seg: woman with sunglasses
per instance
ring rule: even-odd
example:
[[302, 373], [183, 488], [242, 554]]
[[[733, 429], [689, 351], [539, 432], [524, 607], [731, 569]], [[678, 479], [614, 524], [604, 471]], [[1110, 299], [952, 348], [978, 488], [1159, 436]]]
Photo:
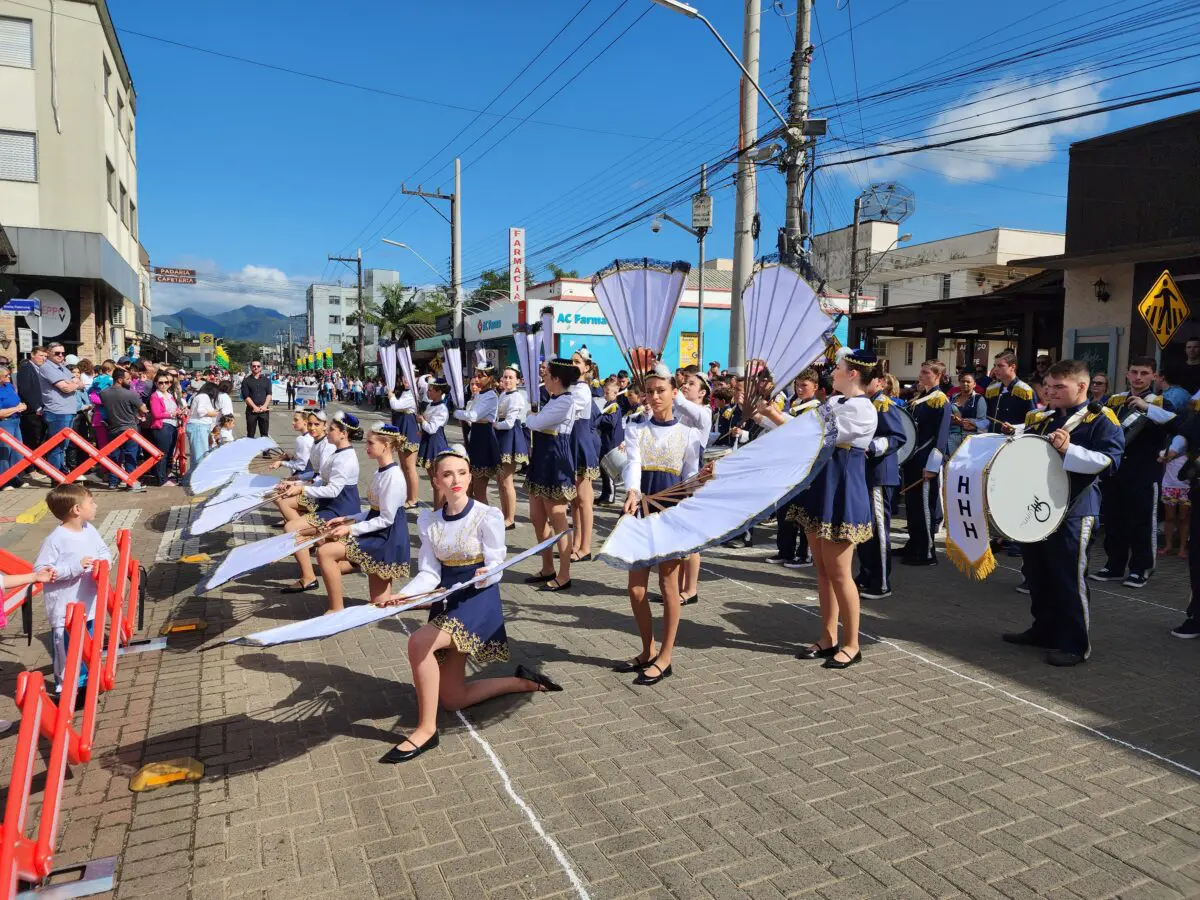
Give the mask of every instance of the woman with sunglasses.
[[1091, 377], [1088, 396], [1089, 402], [1094, 401], [1102, 403], [1106, 403], [1109, 395], [1109, 382], [1106, 373], [1096, 373]]
[[180, 421], [180, 405], [173, 391], [174, 379], [163, 371], [157, 375], [154, 386], [155, 388], [149, 399], [150, 420], [149, 427], [153, 443], [162, 454], [162, 458], [156, 463], [153, 470], [157, 483], [164, 487], [174, 487], [176, 483], [170, 476]]

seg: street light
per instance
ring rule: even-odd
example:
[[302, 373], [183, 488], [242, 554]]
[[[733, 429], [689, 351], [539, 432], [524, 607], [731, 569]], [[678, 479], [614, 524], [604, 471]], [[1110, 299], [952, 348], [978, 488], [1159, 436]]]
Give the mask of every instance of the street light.
[[448, 279], [434, 266], [412, 247], [406, 243], [400, 242], [385, 238], [381, 238], [382, 243], [409, 250], [435, 274], [444, 283], [448, 285]]
[[784, 136], [790, 144], [800, 143], [803, 139], [802, 130], [791, 126], [758, 83], [750, 74], [742, 62], [707, 18], [695, 8], [678, 0], [651, 0], [655, 3], [665, 8], [702, 22], [717, 39], [730, 57], [737, 65], [747, 80], [766, 103], [782, 124]]
[[870, 275], [886, 255], [900, 243], [908, 242], [912, 237], [911, 233], [906, 233], [893, 240], [889, 246], [876, 257], [869, 268], [860, 278], [860, 283], [865, 283]]

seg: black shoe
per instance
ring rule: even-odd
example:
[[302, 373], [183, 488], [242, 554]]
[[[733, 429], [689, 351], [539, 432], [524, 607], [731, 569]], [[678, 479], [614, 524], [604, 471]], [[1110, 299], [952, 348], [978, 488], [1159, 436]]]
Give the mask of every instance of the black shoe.
[[883, 599], [892, 596], [892, 591], [890, 590], [859, 588], [860, 599], [876, 600]]
[[508, 531], [515, 530], [517, 526], [516, 526], [515, 522], [511, 524], [505, 526], [505, 530]]
[[1139, 589], [1144, 587], [1148, 584], [1149, 576], [1131, 572], [1122, 583], [1122, 586]]
[[639, 662], [636, 658], [632, 661], [618, 663], [612, 666], [612, 671], [623, 674], [625, 673], [640, 672], [649, 666], [654, 664], [657, 659], [657, 654], [645, 662]]
[[561, 584], [552, 578], [539, 588], [539, 592], [556, 592], [569, 590], [573, 584], [571, 578]]
[[1179, 626], [1171, 631], [1172, 636], [1186, 640], [1200, 638], [1200, 618], [1188, 618]]
[[1069, 667], [1081, 664], [1086, 661], [1086, 657], [1080, 654], [1063, 651], [1055, 649], [1050, 651], [1046, 657], [1046, 662], [1050, 665], [1058, 667]]
[[544, 584], [555, 579], [557, 573], [551, 573], [546, 575], [538, 574], [525, 577], [522, 581], [526, 584]]
[[301, 586], [292, 585], [285, 587], [280, 590], [280, 594], [296, 594], [306, 592], [315, 589], [318, 585], [318, 580], [315, 579], [310, 582]]
[[[852, 658], [851, 656], [847, 661], [843, 662], [836, 659], [836, 655], [828, 657], [822, 665], [823, 668], [832, 669], [845, 669], [862, 661], [862, 656], [861, 651], [857, 651]], [[846, 652], [838, 648], [838, 652]]]
[[1031, 629], [1022, 632], [1002, 634], [1002, 641], [1016, 645], [1037, 647], [1047, 649], [1056, 649], [1056, 645], [1048, 639], [1040, 637]]
[[1031, 591], [1027, 581], [1023, 580], [1015, 589], [1016, 592], [1026, 595], [1030, 595]]
[[792, 558], [782, 563], [783, 567], [789, 569], [799, 569], [813, 567], [814, 565], [811, 559], [803, 558]]
[[530, 670], [523, 665], [518, 665], [514, 673], [514, 677], [535, 683], [548, 692], [559, 692], [563, 690], [561, 686], [542, 673]]
[[668, 665], [665, 669], [660, 669], [659, 674], [651, 676], [647, 674], [647, 669], [652, 668], [658, 668], [656, 663], [650, 663], [638, 676], [632, 684], [644, 686], [652, 686], [669, 677], [673, 674], [672, 665]]
[[1100, 582], [1117, 581], [1122, 580], [1122, 572], [1109, 569], [1107, 566], [1095, 572], [1088, 575], [1088, 579]]
[[698, 603], [698, 593], [696, 593], [686, 599], [681, 596], [680, 603], [681, 606], [693, 605]]
[[[409, 761], [439, 746], [439, 733], [435, 731], [433, 735], [423, 744], [418, 747], [414, 743], [414, 750], [402, 750], [397, 746], [392, 748], [379, 759], [379, 763], [394, 764]], [[400, 743], [404, 743], [408, 738], [403, 738]]]
[[905, 557], [900, 560], [902, 565], [913, 566], [934, 566], [938, 565], [936, 558], [915, 558]]
[[795, 658], [802, 660], [827, 659], [835, 655], [839, 651], [839, 646], [835, 644], [829, 647], [822, 648], [817, 645], [809, 645], [804, 647], [795, 654]]
[[764, 559], [765, 562], [776, 565], [782, 565], [791, 560], [792, 557], [779, 553], [777, 553]]

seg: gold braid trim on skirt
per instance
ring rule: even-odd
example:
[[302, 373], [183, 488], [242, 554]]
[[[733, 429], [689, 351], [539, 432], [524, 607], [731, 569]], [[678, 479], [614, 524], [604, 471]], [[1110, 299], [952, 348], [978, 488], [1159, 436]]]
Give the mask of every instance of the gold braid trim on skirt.
[[[457, 618], [443, 614], [432, 618], [428, 623], [449, 634], [453, 641], [454, 649], [467, 655], [477, 664], [482, 665], [493, 662], [505, 662], [509, 660], [509, 653], [507, 641], [485, 641], [465, 628]], [[435, 653], [439, 663], [443, 662], [444, 649]]]
[[385, 564], [375, 559], [365, 552], [359, 545], [355, 537], [348, 535], [344, 540], [346, 559], [366, 573], [388, 580], [394, 580], [410, 577], [410, 565], [406, 563]]

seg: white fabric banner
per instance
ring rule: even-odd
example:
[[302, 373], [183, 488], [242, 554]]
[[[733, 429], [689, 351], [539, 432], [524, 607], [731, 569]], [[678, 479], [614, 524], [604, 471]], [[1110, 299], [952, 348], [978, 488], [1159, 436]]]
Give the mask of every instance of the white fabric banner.
[[799, 273], [788, 267], [778, 264], [765, 264], [756, 269], [743, 293], [743, 318], [745, 337], [745, 356], [747, 361], [758, 360], [765, 362], [778, 388], [789, 386], [797, 374], [823, 354], [833, 329], [833, 319], [820, 308], [814, 291]]
[[196, 536], [210, 532], [232, 521], [240, 514], [260, 505], [268, 493], [280, 485], [280, 480], [274, 476], [243, 474], [237, 476], [225, 487], [203, 503], [187, 529], [187, 536]]
[[185, 487], [190, 495], [197, 495], [225, 485], [237, 475], [247, 474], [250, 461], [265, 451], [278, 448], [277, 441], [268, 437], [260, 438], [242, 438], [219, 447], [207, 454], [187, 476]]
[[606, 541], [597, 558], [615, 567], [628, 570], [643, 569], [663, 561], [677, 559], [724, 542], [771, 515], [781, 505], [809, 485], [832, 452], [837, 435], [831, 412], [824, 408], [794, 418], [715, 462], [715, 476], [676, 506], [644, 517], [622, 516]]
[[384, 344], [378, 348], [378, 358], [385, 385], [389, 391], [394, 391], [396, 384], [397, 362], [396, 352], [400, 349], [389, 344]]
[[466, 398], [464, 390], [462, 354], [459, 345], [455, 342], [447, 342], [443, 351], [445, 380], [449, 383], [451, 395], [456, 410], [465, 410]]
[[526, 326], [521, 325], [513, 336], [515, 344], [519, 363], [524, 381], [524, 386], [530, 409], [536, 409], [540, 404], [540, 382], [538, 374], [538, 358], [537, 347], [538, 337], [536, 333], [531, 333]]
[[990, 547], [990, 537], [985, 495], [985, 468], [1007, 439], [1004, 435], [994, 434], [968, 435], [951, 458], [945, 473], [943, 503], [947, 528], [946, 554], [960, 571], [972, 578], [982, 580], [994, 571], [996, 563]]
[[222, 561], [217, 569], [197, 592], [202, 593], [214, 589], [255, 569], [283, 559], [298, 551], [312, 546], [321, 540], [322, 536], [299, 540], [295, 533], [284, 533], [269, 538], [236, 547]]
[[666, 263], [647, 259], [618, 260], [595, 275], [592, 281], [593, 292], [621, 349], [628, 355], [638, 348], [647, 348], [661, 356], [675, 314], [687, 282], [690, 266], [683, 262]]
[[[327, 637], [402, 613], [411, 609], [437, 602], [481, 579], [472, 579], [426, 597], [393, 607], [377, 607], [371, 604], [349, 607], [338, 612], [292, 623], [242, 637], [232, 638], [226, 642], [262, 647]], [[550, 538], [488, 570], [484, 578], [501, 572], [539, 553], [559, 540], [566, 532], [562, 532]]]
[[416, 395], [417, 386], [415, 370], [410, 348], [397, 345], [395, 349], [395, 359], [399, 366], [400, 373], [404, 376], [408, 389], [414, 391], [414, 399], [418, 399]]

